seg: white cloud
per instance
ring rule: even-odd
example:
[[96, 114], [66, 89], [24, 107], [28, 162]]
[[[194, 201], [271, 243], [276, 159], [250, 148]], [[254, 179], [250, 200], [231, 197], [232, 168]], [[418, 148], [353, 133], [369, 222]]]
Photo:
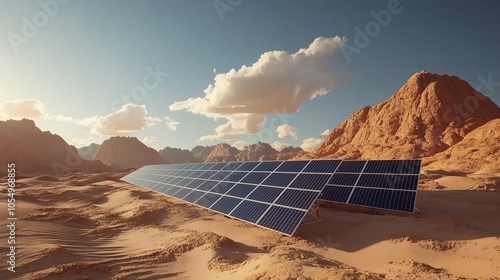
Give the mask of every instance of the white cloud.
[[34, 99], [22, 99], [18, 100], [11, 100], [5, 101], [0, 104], [0, 114], [10, 118], [34, 118], [42, 116], [45, 114], [43, 103], [38, 100]]
[[167, 116], [165, 119], [166, 120], [166, 124], [169, 130], [176, 131], [178, 126], [179, 126], [180, 123], [177, 121]]
[[60, 114], [58, 115], [45, 114], [43, 118], [45, 119], [52, 120], [59, 122], [68, 122], [84, 126], [90, 127], [95, 123], [98, 118], [97, 116], [94, 116], [80, 119], [74, 118], [70, 116], [64, 116]]
[[276, 141], [270, 144], [274, 149], [276, 149], [277, 151], [281, 151], [282, 149], [290, 146], [290, 144], [280, 142]]
[[217, 74], [217, 71], [215, 67], [213, 70], [214, 75], [215, 74]]
[[320, 145], [323, 141], [322, 139], [312, 138], [305, 138], [300, 146], [304, 151], [311, 152]]
[[221, 134], [211, 135], [207, 135], [200, 137], [200, 139], [199, 140], [204, 142], [205, 141], [224, 141], [233, 140], [236, 138], [236, 134], [219, 133]]
[[327, 131], [326, 129], [323, 133], [322, 132], [320, 136], [323, 138], [325, 138], [329, 136], [331, 132], [331, 131], [327, 129]]
[[148, 146], [154, 148], [158, 145], [158, 141], [157, 137], [151, 136], [145, 136], [141, 141]]
[[300, 146], [302, 149], [308, 152], [311, 152], [324, 142], [325, 138], [328, 137], [331, 131], [327, 129], [320, 134], [320, 138], [305, 138]]
[[169, 106], [170, 111], [184, 110], [216, 119], [221, 118], [228, 119], [227, 123], [216, 128], [216, 134], [257, 134], [266, 121], [266, 115], [276, 113], [294, 113], [298, 111], [301, 104], [324, 94], [336, 85], [345, 81], [346, 77], [335, 72], [329, 65], [328, 58], [339, 52], [346, 41], [340, 37], [330, 38], [321, 37], [314, 40], [309, 47], [290, 54], [284, 51], [270, 51], [265, 53], [251, 66], [243, 66], [238, 70], [233, 69], [226, 73], [220, 73], [215, 76], [213, 86], [211, 83], [204, 92], [206, 97], [191, 98], [183, 101], [176, 102]]
[[145, 105], [137, 105], [130, 103], [123, 105], [121, 109], [105, 116], [98, 117], [92, 127], [92, 133], [102, 135], [130, 135], [133, 131], [142, 130], [146, 127], [150, 127], [155, 125], [162, 120], [161, 119], [147, 116]]
[[277, 127], [278, 138], [290, 138], [297, 139], [297, 133], [295, 130], [295, 128], [287, 124], [284, 124]]
[[240, 150], [243, 150], [245, 147], [246, 146], [250, 144], [248, 141], [240, 140], [235, 142], [231, 145], [234, 147]]

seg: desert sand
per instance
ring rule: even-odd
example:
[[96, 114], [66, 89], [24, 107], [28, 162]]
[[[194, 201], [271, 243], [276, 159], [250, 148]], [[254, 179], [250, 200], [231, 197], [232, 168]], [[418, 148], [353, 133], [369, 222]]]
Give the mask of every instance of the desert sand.
[[[0, 268], [0, 279], [500, 279], [500, 171], [486, 170], [468, 174], [454, 171], [423, 168], [416, 203], [420, 212], [413, 215], [400, 215], [364, 209], [325, 204], [320, 209], [321, 221], [300, 226], [294, 237], [289, 237], [208, 211], [121, 181], [124, 172], [92, 173], [70, 173], [57, 178], [50, 176], [31, 176], [18, 179], [17, 195], [17, 260], [15, 273], [7, 271], [4, 253]], [[7, 195], [1, 192], [0, 209], [6, 209]], [[6, 211], [0, 211], [1, 228], [6, 228]], [[1, 230], [0, 240], [7, 240], [6, 231]], [[6, 242], [1, 242], [0, 251], [7, 252]], [[0, 182], [5, 185], [5, 178]]]

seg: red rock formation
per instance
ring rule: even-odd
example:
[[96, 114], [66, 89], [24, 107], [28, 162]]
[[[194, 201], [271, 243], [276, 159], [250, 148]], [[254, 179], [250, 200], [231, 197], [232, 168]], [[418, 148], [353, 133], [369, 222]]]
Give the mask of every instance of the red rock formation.
[[373, 107], [364, 107], [354, 113], [328, 136], [320, 146], [305, 157], [312, 158], [321, 158], [325, 157], [338, 158], [419, 158], [429, 156], [443, 151], [462, 140], [468, 133], [493, 119], [500, 117], [500, 108], [488, 98], [476, 91], [466, 82], [454, 76], [432, 74], [425, 71], [414, 74], [397, 93], [387, 100]]
[[195, 146], [191, 151], [194, 155], [195, 157], [200, 159], [203, 162], [205, 162], [207, 158], [210, 154], [215, 146]]
[[112, 167], [119, 168], [139, 168], [145, 165], [156, 164], [161, 164], [165, 163], [156, 150], [148, 147], [136, 138], [134, 137], [124, 137], [116, 136], [106, 140], [101, 144], [94, 157], [94, 160], [99, 160]]
[[289, 146], [284, 148], [279, 152], [280, 153], [265, 156], [261, 156], [259, 160], [263, 161], [268, 160], [289, 160], [298, 157], [305, 156], [307, 153], [302, 148], [298, 147]]
[[92, 160], [100, 145], [95, 143], [90, 144], [90, 145], [83, 147], [77, 149], [78, 153], [82, 159], [91, 160]]
[[240, 152], [237, 148], [233, 147], [226, 143], [220, 143], [222, 144], [215, 145], [211, 150], [210, 154], [206, 157], [205, 162], [227, 162], [234, 161], [236, 160], [235, 156]]
[[188, 150], [184, 150], [176, 148], [165, 147], [165, 148], [159, 151], [159, 153], [160, 157], [168, 163], [188, 163], [201, 162], [203, 161], [199, 158], [195, 157], [194, 153]]
[[58, 175], [67, 171], [73, 170], [94, 171], [109, 170], [110, 168], [99, 162], [93, 162], [81, 159], [75, 147], [69, 145], [59, 136], [46, 131], [42, 132], [35, 124], [33, 120], [24, 119], [19, 121], [15, 120], [0, 121], [0, 164], [3, 166], [10, 162], [15, 162], [18, 171], [54, 173]]
[[278, 151], [273, 148], [267, 143], [257, 142], [259, 143], [248, 145], [239, 153], [236, 156], [236, 160], [239, 161], [255, 161], [260, 160], [261, 157], [270, 157], [278, 154]]
[[444, 169], [453, 169], [472, 172], [488, 169], [493, 170], [500, 170], [500, 118], [491, 121], [467, 134], [462, 140], [445, 151], [437, 154], [424, 160], [423, 164], [429, 168]]

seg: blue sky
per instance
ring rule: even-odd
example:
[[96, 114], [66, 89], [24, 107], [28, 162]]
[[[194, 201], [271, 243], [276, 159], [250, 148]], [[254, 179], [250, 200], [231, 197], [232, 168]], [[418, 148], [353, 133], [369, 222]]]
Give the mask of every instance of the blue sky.
[[[190, 149], [197, 145], [211, 145], [224, 141], [238, 147], [259, 141], [273, 143], [277, 148], [288, 144], [311, 149], [322, 141], [321, 134], [336, 127], [354, 111], [365, 105], [375, 105], [393, 95], [412, 74], [421, 70], [459, 76], [475, 87], [481, 84], [481, 78], [500, 81], [500, 67], [498, 57], [500, 38], [498, 34], [500, 2], [494, 1], [475, 3], [467, 1], [259, 1], [240, 0], [196, 1], [61, 1], [52, 0], [26, 1], [2, 0], [0, 4], [0, 87], [1, 119], [32, 117], [40, 128], [61, 135], [68, 143], [80, 146], [93, 142], [99, 143], [115, 134], [132, 134], [154, 148], [160, 149], [166, 146]], [[500, 88], [496, 85], [492, 91], [483, 86], [481, 91], [500, 104]], [[361, 30], [369, 40], [362, 41], [357, 30]], [[356, 52], [348, 53], [346, 46], [357, 48]]]

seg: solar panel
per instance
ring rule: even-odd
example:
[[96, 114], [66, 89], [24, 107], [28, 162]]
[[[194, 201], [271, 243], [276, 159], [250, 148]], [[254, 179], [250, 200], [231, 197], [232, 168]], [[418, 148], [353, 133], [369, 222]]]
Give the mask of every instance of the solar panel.
[[212, 163], [194, 163], [155, 165], [145, 166], [123, 177], [122, 180], [222, 214], [288, 235], [293, 235], [316, 199], [339, 203], [413, 213], [420, 170], [420, 160], [347, 160], [299, 160], [292, 161], [244, 162]]
[[421, 160], [365, 160], [363, 161], [342, 161], [337, 170], [322, 191], [321, 196], [317, 199], [328, 201], [347, 204], [408, 213], [413, 213], [414, 210], [420, 170]]

